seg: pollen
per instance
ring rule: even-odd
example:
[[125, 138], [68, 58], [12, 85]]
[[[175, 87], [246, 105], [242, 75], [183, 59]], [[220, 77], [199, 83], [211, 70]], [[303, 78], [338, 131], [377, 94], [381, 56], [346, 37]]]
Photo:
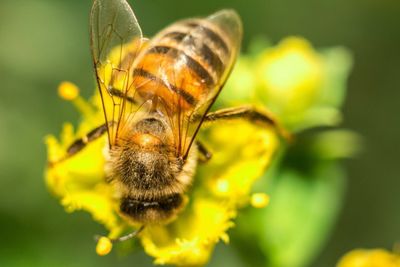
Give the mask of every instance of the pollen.
[[97, 243], [96, 248], [96, 253], [101, 256], [104, 256], [110, 253], [112, 249], [113, 244], [112, 244], [111, 240], [107, 237], [100, 237]]
[[253, 207], [257, 208], [261, 208], [265, 207], [269, 204], [270, 198], [267, 194], [263, 193], [255, 193], [251, 195], [251, 197], [250, 202]]
[[59, 96], [64, 99], [69, 101], [73, 100], [77, 98], [79, 94], [79, 88], [74, 84], [70, 82], [65, 82], [67, 81], [63, 82], [59, 85], [58, 90]]
[[216, 191], [220, 194], [227, 194], [229, 191], [230, 186], [228, 180], [224, 179], [219, 179], [218, 181], [217, 179], [216, 186]]

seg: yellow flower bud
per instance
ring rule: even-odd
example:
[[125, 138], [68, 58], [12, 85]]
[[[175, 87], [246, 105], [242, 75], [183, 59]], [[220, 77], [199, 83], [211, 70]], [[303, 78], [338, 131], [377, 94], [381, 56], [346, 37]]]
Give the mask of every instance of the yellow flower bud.
[[267, 194], [263, 193], [255, 193], [251, 195], [251, 197], [250, 202], [253, 207], [257, 208], [261, 208], [265, 207], [269, 204], [270, 198]]
[[266, 97], [268, 104], [280, 114], [291, 114], [294, 112], [302, 112], [314, 103], [320, 92], [320, 89], [323, 78], [323, 66], [321, 57], [313, 48], [309, 42], [304, 39], [297, 37], [291, 37], [283, 40], [279, 45], [272, 49], [266, 50], [261, 56], [258, 71], [258, 76], [262, 85], [262, 94]]
[[65, 100], [71, 101], [77, 98], [79, 94], [79, 88], [74, 84], [70, 82], [65, 82], [67, 81], [63, 82], [59, 85], [58, 90], [59, 96]]
[[229, 191], [229, 181], [225, 179], [218, 179], [216, 183], [216, 189], [217, 193], [221, 194], [224, 195], [222, 194], [227, 194]]
[[107, 237], [100, 237], [97, 243], [96, 248], [96, 253], [101, 256], [104, 256], [110, 253], [112, 249], [113, 244], [112, 244], [111, 240]]

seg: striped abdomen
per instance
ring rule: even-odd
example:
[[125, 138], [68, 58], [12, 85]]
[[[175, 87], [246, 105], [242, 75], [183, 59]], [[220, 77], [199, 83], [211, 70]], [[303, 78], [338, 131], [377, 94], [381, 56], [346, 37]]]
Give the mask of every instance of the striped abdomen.
[[178, 22], [168, 27], [157, 35], [141, 53], [132, 71], [133, 81], [136, 88], [136, 96], [144, 100], [157, 96], [162, 99], [168, 108], [186, 110], [201, 104], [209, 98], [211, 90], [216, 95], [215, 88], [220, 86], [232, 64], [232, 53], [238, 49], [229, 35], [218, 25], [207, 19], [197, 19]]

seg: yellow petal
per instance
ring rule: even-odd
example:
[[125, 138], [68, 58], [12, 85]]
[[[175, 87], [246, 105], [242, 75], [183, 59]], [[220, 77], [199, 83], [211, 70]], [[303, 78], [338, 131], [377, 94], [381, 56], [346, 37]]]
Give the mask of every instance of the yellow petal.
[[296, 112], [302, 112], [313, 103], [315, 99], [319, 96], [320, 90], [319, 90], [323, 80], [323, 62], [319, 55], [307, 40], [297, 37], [290, 37], [285, 39], [274, 48], [265, 51], [260, 57], [258, 65], [258, 78], [262, 85], [260, 94], [266, 95], [267, 102], [274, 106], [270, 107], [277, 112], [287, 114], [292, 114]]
[[374, 249], [366, 250], [362, 249], [359, 249], [351, 251], [342, 257], [337, 266], [338, 267], [400, 267], [400, 256], [382, 249]]

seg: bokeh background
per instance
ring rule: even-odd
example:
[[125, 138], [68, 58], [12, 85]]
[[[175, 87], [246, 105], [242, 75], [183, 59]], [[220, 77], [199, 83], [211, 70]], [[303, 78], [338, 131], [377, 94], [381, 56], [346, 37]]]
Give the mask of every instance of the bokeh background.
[[[78, 115], [70, 104], [58, 98], [56, 88], [61, 80], [70, 80], [81, 86], [83, 96], [89, 96], [94, 88], [94, 81], [88, 41], [88, 16], [91, 4], [91, 0], [0, 0], [0, 161], [0, 266], [151, 266], [151, 259], [139, 251], [126, 255], [115, 254], [102, 258], [95, 254], [92, 236], [104, 230], [85, 213], [66, 214], [56, 199], [48, 193], [43, 180], [43, 174], [46, 158], [43, 137], [49, 133], [58, 134], [64, 121], [77, 121]], [[348, 83], [349, 89], [344, 111], [345, 120], [342, 126], [360, 133], [364, 138], [364, 150], [356, 159], [346, 161], [349, 176], [343, 208], [331, 237], [311, 266], [333, 266], [343, 253], [358, 247], [372, 248], [377, 247], [391, 248], [395, 242], [400, 240], [400, 169], [399, 165], [400, 133], [400, 1], [396, 0], [302, 0], [236, 0], [230, 1], [138, 0], [130, 1], [145, 33], [150, 36], [167, 24], [181, 18], [208, 14], [225, 7], [235, 8], [242, 17], [244, 25], [244, 51], [252, 37], [263, 36], [275, 43], [289, 35], [300, 35], [310, 40], [316, 48], [343, 45], [353, 52], [355, 64]], [[231, 247], [219, 244], [209, 266], [247, 266]]]

